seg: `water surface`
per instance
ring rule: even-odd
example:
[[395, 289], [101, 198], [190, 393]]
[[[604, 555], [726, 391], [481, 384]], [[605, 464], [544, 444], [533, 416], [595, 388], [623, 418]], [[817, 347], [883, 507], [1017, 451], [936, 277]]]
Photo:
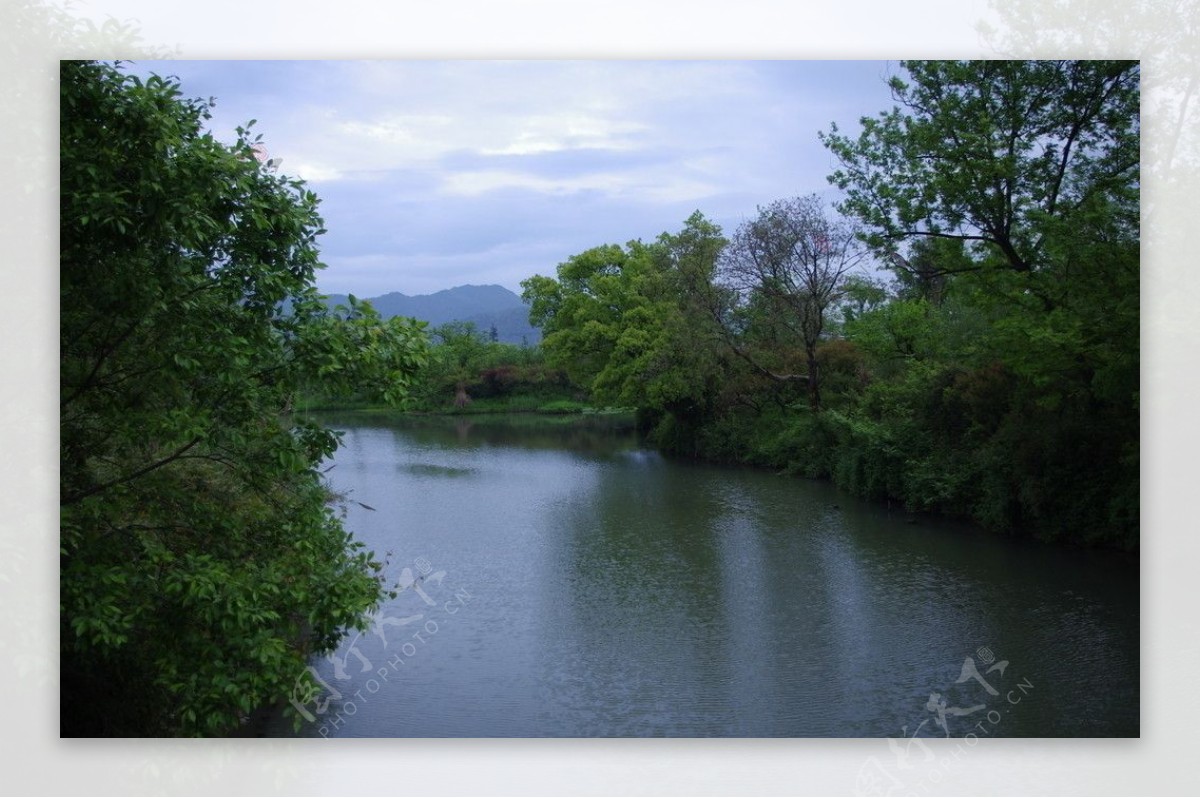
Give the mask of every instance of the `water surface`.
[[[669, 460], [640, 445], [631, 432], [599, 419], [554, 423], [525, 419], [354, 418], [329, 418], [345, 437], [328, 478], [349, 497], [346, 526], [388, 562], [389, 582], [400, 589], [374, 627], [313, 666], [326, 687], [297, 734], [308, 736], [901, 736], [1128, 736], [1139, 735], [1138, 566], [1135, 558], [1108, 552], [1081, 552], [1016, 541], [854, 500], [831, 486], [760, 471]], [[293, 735], [290, 723], [275, 717], [264, 733]]]

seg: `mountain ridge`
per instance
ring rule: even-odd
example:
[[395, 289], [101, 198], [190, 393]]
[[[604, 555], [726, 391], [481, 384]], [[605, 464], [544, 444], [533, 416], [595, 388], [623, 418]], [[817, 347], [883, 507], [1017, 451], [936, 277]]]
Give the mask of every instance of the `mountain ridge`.
[[[410, 317], [428, 322], [431, 328], [450, 322], [471, 322], [483, 335], [489, 335], [493, 326], [496, 330], [496, 340], [507, 343], [532, 345], [540, 341], [541, 331], [528, 322], [528, 308], [517, 294], [497, 284], [465, 284], [427, 294], [407, 295], [400, 292], [390, 292], [374, 297], [355, 297], [370, 303], [383, 318]], [[348, 294], [324, 294], [324, 300], [329, 307], [348, 304]]]

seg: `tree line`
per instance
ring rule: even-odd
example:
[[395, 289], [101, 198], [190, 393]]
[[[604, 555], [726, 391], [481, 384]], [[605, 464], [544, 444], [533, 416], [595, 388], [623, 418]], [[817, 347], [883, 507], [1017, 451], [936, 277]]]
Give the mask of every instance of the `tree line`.
[[907, 62], [890, 82], [895, 107], [860, 121], [862, 131], [851, 137], [834, 125], [819, 138], [839, 164], [829, 178], [844, 198], [831, 207], [814, 194], [770, 202], [728, 235], [699, 212], [656, 240], [591, 248], [558, 265], [555, 277], [533, 276], [522, 283], [532, 322], [543, 327], [545, 357], [600, 402], [637, 408], [644, 430], [664, 449], [692, 456], [772, 466], [812, 477], [828, 477], [855, 494], [973, 520], [995, 530], [1070, 543], [1136, 548], [1139, 534], [1139, 67], [1135, 61]]

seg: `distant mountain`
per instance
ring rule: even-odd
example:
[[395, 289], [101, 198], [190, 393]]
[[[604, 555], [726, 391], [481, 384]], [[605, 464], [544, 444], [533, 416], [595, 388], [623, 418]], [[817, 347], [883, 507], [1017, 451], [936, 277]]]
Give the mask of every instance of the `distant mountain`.
[[[473, 322], [478, 330], [486, 335], [495, 325], [498, 341], [517, 344], [527, 343], [532, 345], [540, 341], [541, 331], [528, 322], [528, 308], [518, 295], [500, 285], [464, 285], [425, 295], [410, 296], [395, 292], [367, 299], [384, 319], [396, 316], [410, 317], [429, 322], [430, 328], [452, 321]], [[326, 296], [326, 303], [331, 307], [349, 302], [347, 295], [332, 294]]]

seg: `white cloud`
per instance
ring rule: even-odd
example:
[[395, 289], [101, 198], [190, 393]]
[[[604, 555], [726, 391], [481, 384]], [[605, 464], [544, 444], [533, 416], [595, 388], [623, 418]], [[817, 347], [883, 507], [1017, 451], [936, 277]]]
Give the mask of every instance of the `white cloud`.
[[592, 149], [618, 151], [630, 151], [636, 149], [638, 144], [633, 134], [650, 130], [650, 126], [643, 122], [607, 117], [597, 113], [566, 110], [557, 113], [529, 115], [512, 120], [512, 129], [499, 132], [498, 139], [504, 143], [478, 147], [477, 152], [486, 155], [526, 155], [565, 151], [575, 149]]
[[699, 63], [661, 62], [340, 62], [329, 65], [327, 74], [307, 84], [306, 104], [285, 109], [290, 123], [271, 127], [272, 146], [297, 163], [326, 166], [319, 173], [324, 180], [347, 179], [362, 171], [440, 167], [439, 161], [453, 155], [488, 157], [534, 156], [587, 150], [614, 153], [675, 150], [682, 155], [735, 122], [723, 110], [754, 96], [753, 70], [735, 62]]
[[674, 202], [701, 199], [717, 192], [719, 188], [711, 183], [689, 178], [685, 175], [656, 175], [653, 170], [645, 172], [599, 172], [566, 177], [545, 177], [525, 172], [497, 169], [454, 172], [445, 175], [442, 182], [442, 193], [454, 196], [475, 197], [491, 192], [503, 190], [523, 190], [558, 196], [564, 196], [585, 192], [598, 192], [611, 198], [632, 201]]
[[289, 162], [284, 168], [281, 161], [281, 172], [301, 178], [311, 183], [329, 182], [342, 179], [346, 176], [340, 170], [324, 164], [298, 161]]
[[470, 108], [460, 108], [454, 113], [428, 114], [387, 114], [335, 122], [332, 126], [318, 126], [307, 134], [298, 146], [336, 153], [343, 175], [355, 170], [407, 168], [430, 165], [451, 154], [472, 154], [482, 156], [535, 155], [576, 150], [634, 151], [639, 145], [635, 135], [650, 128], [647, 123], [566, 109], [549, 113], [529, 113], [515, 107], [507, 111], [487, 114], [474, 113]]
[[494, 191], [508, 189], [521, 189], [556, 195], [563, 195], [592, 190], [613, 194], [629, 186], [631, 178], [618, 174], [591, 174], [568, 178], [550, 178], [522, 172], [496, 169], [458, 172], [448, 174], [443, 178], [442, 189], [446, 194], [470, 197]]

